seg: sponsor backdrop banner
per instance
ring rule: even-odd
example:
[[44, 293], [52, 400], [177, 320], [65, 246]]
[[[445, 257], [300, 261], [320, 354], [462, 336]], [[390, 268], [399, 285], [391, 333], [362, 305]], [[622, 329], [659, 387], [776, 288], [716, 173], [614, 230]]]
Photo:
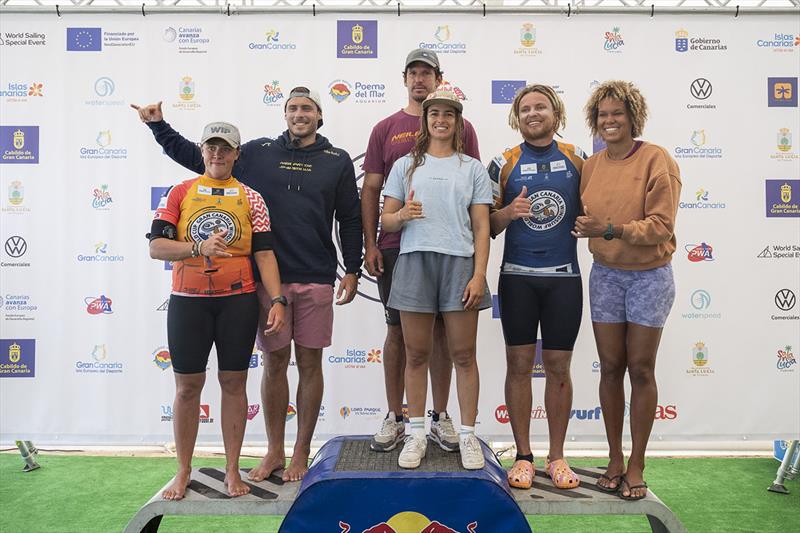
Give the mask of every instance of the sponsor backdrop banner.
[[[162, 102], [166, 120], [189, 139], [199, 139], [204, 123], [220, 119], [238, 124], [245, 139], [279, 135], [285, 128], [282, 106], [291, 87], [305, 84], [321, 92], [325, 123], [320, 132], [352, 155], [360, 187], [363, 156], [372, 124], [406, 105], [402, 74], [406, 52], [418, 46], [439, 52], [446, 82], [464, 101], [465, 116], [476, 126], [483, 162], [521, 140], [507, 125], [508, 106], [517, 89], [532, 81], [553, 85], [567, 104], [565, 139], [591, 153], [602, 147], [589, 136], [581, 111], [594, 85], [615, 77], [636, 82], [647, 98], [651, 114], [643, 138], [666, 147], [680, 164], [683, 180], [674, 261], [677, 293], [656, 364], [660, 392], [652, 438], [670, 440], [797, 438], [800, 427], [800, 372], [797, 361], [800, 344], [800, 123], [798, 109], [800, 21], [790, 16], [629, 16], [465, 15], [341, 16], [257, 15], [242, 17], [188, 14], [147, 16], [111, 15], [4, 15], [0, 41], [0, 233], [2, 272], [0, 283], [0, 439], [28, 438], [69, 443], [156, 443], [172, 440], [173, 376], [165, 331], [171, 265], [150, 259], [145, 238], [157, 200], [167, 187], [194, 175], [167, 158], [128, 104]], [[356, 302], [335, 309], [334, 344], [323, 352], [325, 391], [316, 438], [375, 432], [386, 411], [382, 368], [385, 327], [374, 278], [364, 275]], [[478, 340], [481, 387], [478, 433], [488, 439], [512, 440], [504, 400], [505, 348], [496, 310], [481, 313]], [[580, 441], [604, 441], [598, 395], [599, 367], [585, 295], [583, 326], [573, 356], [574, 406], [568, 437]], [[220, 441], [220, 395], [213, 352], [199, 416], [201, 442]], [[263, 356], [254, 350], [248, 382], [248, 443], [265, 442], [259, 393]], [[541, 366], [533, 374], [532, 432], [539, 442], [547, 437]], [[488, 282], [495, 293], [503, 240], [493, 240]], [[587, 287], [591, 259], [581, 241], [581, 266]], [[296, 432], [296, 405], [287, 412], [287, 436]], [[288, 374], [294, 400], [298, 373], [293, 363]], [[458, 423], [455, 386], [449, 408]]]

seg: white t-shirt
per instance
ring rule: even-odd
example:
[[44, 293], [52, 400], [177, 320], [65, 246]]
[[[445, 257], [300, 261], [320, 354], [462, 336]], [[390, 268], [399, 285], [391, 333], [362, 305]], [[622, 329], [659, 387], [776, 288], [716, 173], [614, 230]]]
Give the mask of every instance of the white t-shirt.
[[410, 155], [404, 156], [393, 165], [384, 189], [384, 195], [405, 202], [410, 190], [414, 190], [414, 200], [421, 202], [425, 218], [408, 221], [403, 226], [400, 249], [401, 254], [419, 251], [429, 251], [456, 256], [471, 257], [474, 253], [474, 240], [468, 208], [475, 204], [492, 204], [493, 200], [489, 176], [486, 170], [478, 160], [463, 154], [455, 154], [441, 159], [427, 154], [422, 165], [416, 168], [409, 184], [406, 174], [413, 161]]

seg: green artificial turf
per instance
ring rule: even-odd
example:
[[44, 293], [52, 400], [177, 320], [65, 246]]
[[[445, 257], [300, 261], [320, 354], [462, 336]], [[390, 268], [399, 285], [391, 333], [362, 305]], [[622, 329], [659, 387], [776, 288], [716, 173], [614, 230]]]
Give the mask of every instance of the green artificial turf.
[[[50, 532], [63, 533], [120, 532], [135, 513], [174, 473], [175, 461], [169, 458], [110, 457], [39, 455], [41, 469], [28, 473], [22, 473], [23, 463], [17, 454], [0, 454], [0, 532]], [[716, 458], [710, 459], [653, 459], [648, 460], [646, 478], [652, 489], [676, 514], [690, 532], [706, 533], [751, 532], [784, 532], [800, 530], [800, 483], [793, 481], [786, 482], [791, 494], [787, 496], [765, 491], [775, 477], [778, 462], [771, 459]], [[281, 517], [181, 517], [165, 516], [158, 531], [197, 533], [227, 531], [268, 533], [277, 531]], [[650, 531], [646, 518], [637, 516], [590, 516], [584, 517], [549, 516], [529, 518], [535, 532], [593, 531], [646, 532]], [[225, 460], [216, 458], [197, 458], [193, 466], [223, 466]], [[575, 459], [570, 461], [574, 466], [599, 466], [603, 462], [597, 459]], [[242, 468], [257, 465], [256, 459], [242, 459]]]

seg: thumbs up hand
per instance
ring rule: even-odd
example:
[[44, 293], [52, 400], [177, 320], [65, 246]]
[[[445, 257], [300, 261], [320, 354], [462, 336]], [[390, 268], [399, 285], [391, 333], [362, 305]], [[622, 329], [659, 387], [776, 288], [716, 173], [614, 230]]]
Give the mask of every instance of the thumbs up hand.
[[425, 218], [422, 207], [422, 203], [420, 201], [414, 200], [415, 192], [412, 188], [405, 202], [405, 205], [398, 211], [398, 215], [401, 221], [406, 222], [411, 220]]
[[520, 192], [507, 207], [507, 208], [512, 220], [516, 220], [523, 218], [530, 217], [531, 213], [531, 202], [527, 195], [527, 187], [523, 186]]

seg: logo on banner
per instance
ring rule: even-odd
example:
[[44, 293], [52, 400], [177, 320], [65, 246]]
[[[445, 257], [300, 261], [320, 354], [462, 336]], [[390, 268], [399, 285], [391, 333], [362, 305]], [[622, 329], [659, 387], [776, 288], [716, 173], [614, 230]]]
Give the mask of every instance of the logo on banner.
[[674, 150], [674, 157], [682, 159], [718, 159], [723, 157], [723, 152], [722, 148], [711, 146], [706, 146], [707, 142], [706, 132], [703, 128], [699, 130], [694, 130], [690, 138], [691, 146], [682, 147], [677, 145]]
[[23, 257], [27, 250], [27, 243], [23, 237], [19, 236], [10, 236], [5, 242], [5, 251], [8, 256], [12, 258], [18, 258]]
[[101, 51], [103, 42], [101, 28], [97, 27], [91, 28], [66, 28], [66, 51], [88, 52]]
[[36, 353], [35, 339], [0, 339], [0, 378], [10, 378], [35, 377], [35, 351]]
[[337, 58], [378, 58], [378, 25], [377, 20], [354, 21], [350, 20], [339, 20], [337, 23]]
[[798, 85], [798, 77], [768, 77], [768, 107], [798, 107], [798, 97], [797, 93]]
[[273, 80], [272, 82], [264, 85], [264, 94], [262, 98], [263, 103], [268, 106], [281, 106], [281, 101], [284, 97], [280, 84], [278, 80]]
[[688, 244], [684, 246], [687, 253], [687, 257], [690, 262], [699, 262], [712, 261], [714, 260], [713, 253], [713, 247], [705, 242], [701, 242], [700, 244]]
[[624, 44], [624, 42], [619, 27], [615, 27], [610, 31], [605, 32], [604, 37], [605, 40], [604, 45], [604, 50], [608, 52], [617, 53], [621, 53], [620, 49]]
[[113, 314], [112, 305], [112, 300], [104, 295], [100, 295], [99, 297], [87, 297], [83, 299], [87, 307], [87, 313], [91, 315], [104, 315]]
[[687, 370], [687, 374], [694, 376], [707, 376], [715, 373], [713, 369], [708, 364], [708, 347], [704, 342], [700, 341], [693, 345], [692, 350], [692, 357], [693, 367]]
[[342, 80], [335, 80], [328, 86], [329, 94], [335, 102], [340, 103], [344, 102], [352, 93], [351, 86], [348, 81]]
[[602, 410], [600, 406], [596, 406], [595, 408], [587, 409], [572, 409], [569, 417], [570, 419], [587, 420], [600, 421], [602, 414]]
[[247, 420], [252, 420], [257, 416], [260, 411], [260, 404], [249, 404], [247, 408]]
[[800, 217], [800, 180], [765, 180], [766, 217]]
[[372, 348], [367, 354], [367, 363], [382, 363], [381, 355], [383, 351], [377, 348]]
[[777, 358], [776, 367], [781, 372], [794, 372], [795, 368], [793, 367], [798, 363], [792, 352], [792, 346], [787, 345], [782, 349], [777, 350]]
[[343, 406], [339, 409], [339, 413], [343, 420], [351, 416], [356, 417], [371, 417], [373, 418], [380, 417], [381, 413], [381, 408], [377, 407], [355, 407]]
[[31, 209], [23, 205], [25, 197], [23, 181], [17, 180], [12, 180], [9, 184], [7, 191], [7, 205], [2, 206], [2, 213], [7, 214], [26, 214], [31, 212]]
[[777, 260], [782, 259], [800, 259], [800, 245], [784, 244], [782, 245], [767, 245], [756, 257], [760, 259], [773, 259]]
[[161, 404], [160, 408], [161, 410], [161, 416], [160, 418], [161, 422], [172, 422], [173, 418], [173, 409], [171, 405], [165, 404]]
[[102, 184], [98, 187], [95, 187], [92, 191], [92, 200], [91, 205], [96, 210], [109, 210], [113, 201], [107, 184]]
[[775, 305], [779, 309], [783, 311], [789, 311], [793, 309], [796, 303], [796, 295], [792, 290], [788, 289], [781, 289], [775, 294], [774, 301]]
[[297, 412], [295, 404], [291, 402], [290, 401], [287, 407], [286, 419], [286, 423], [287, 422], [293, 419], [297, 414]]
[[97, 97], [84, 101], [85, 105], [98, 107], [103, 106], [121, 106], [125, 105], [125, 101], [122, 99], [112, 99], [111, 97], [115, 94], [116, 88], [115, 82], [111, 77], [103, 76], [94, 81], [93, 88], [93, 93]]
[[210, 424], [214, 422], [214, 420], [211, 416], [210, 404], [200, 404], [199, 409], [199, 423], [204, 424]]
[[374, 83], [358, 81], [352, 84], [345, 80], [338, 79], [330, 83], [328, 87], [330, 96], [338, 103], [342, 103], [352, 95], [353, 99], [356, 104], [385, 103], [385, 85], [381, 83]]
[[46, 44], [46, 34], [35, 32], [3, 32], [0, 36], [0, 46], [12, 47], [45, 46]]
[[188, 27], [179, 26], [177, 30], [172, 27], [166, 27], [161, 37], [167, 43], [177, 43], [177, 50], [179, 54], [207, 54], [210, 43], [210, 38], [206, 36], [204, 29], [198, 26], [186, 26]]
[[467, 44], [463, 42], [450, 42], [452, 36], [449, 25], [442, 25], [437, 27], [434, 33], [434, 37], [435, 41], [419, 41], [418, 48], [435, 51], [438, 54], [463, 54], [467, 52]]
[[39, 307], [31, 303], [30, 296], [21, 294], [10, 294], [6, 293], [5, 297], [0, 297], [0, 308], [3, 312], [5, 321], [34, 321], [33, 314]]
[[163, 346], [157, 348], [152, 352], [153, 360], [152, 360], [155, 365], [163, 371], [169, 368], [172, 364], [171, 360], [171, 356], [169, 352], [167, 347]]
[[720, 201], [712, 202], [710, 199], [710, 192], [703, 188], [701, 188], [694, 192], [695, 201], [688, 202], [680, 201], [678, 206], [682, 209], [705, 209], [710, 210], [725, 209], [727, 206], [725, 202], [718, 202]]
[[709, 312], [712, 304], [712, 298], [709, 292], [703, 289], [697, 289], [692, 292], [689, 298], [689, 305], [696, 311], [693, 311], [682, 313], [682, 317], [685, 319], [719, 319], [722, 317], [722, 313]]
[[518, 91], [522, 89], [526, 86], [526, 80], [491, 80], [491, 104], [508, 104], [512, 103]]
[[124, 367], [123, 363], [108, 361], [108, 350], [105, 344], [94, 345], [94, 347], [91, 352], [92, 361], [76, 361], [75, 366], [75, 373], [118, 374], [124, 372]]
[[382, 352], [379, 348], [374, 348], [368, 351], [364, 349], [356, 348], [346, 348], [345, 353], [340, 355], [329, 355], [327, 360], [329, 364], [334, 365], [341, 366], [345, 368], [366, 368], [369, 364], [381, 363], [381, 356]]
[[519, 33], [519, 41], [522, 47], [514, 49], [513, 54], [517, 56], [526, 57], [534, 57], [542, 54], [542, 52], [539, 48], [535, 47], [537, 36], [535, 25], [531, 23], [524, 23], [520, 26]]
[[778, 151], [770, 156], [770, 158], [777, 161], [796, 162], [799, 157], [797, 153], [792, 152], [792, 131], [788, 128], [780, 128], [777, 132], [776, 146]]
[[0, 126], [0, 164], [38, 164], [39, 160], [39, 126]]
[[123, 262], [125, 258], [121, 255], [108, 254], [108, 244], [104, 242], [99, 242], [94, 245], [94, 253], [82, 254], [78, 254], [76, 258], [78, 262], [88, 263], [86, 262], [99, 263]]
[[510, 422], [510, 417], [508, 413], [508, 409], [505, 404], [501, 404], [496, 408], [495, 413], [495, 417], [498, 422], [502, 424], [506, 424]]
[[800, 45], [800, 35], [796, 35], [789, 33], [774, 33], [774, 34], [764, 39], [758, 39], [756, 42], [756, 46], [760, 48], [767, 48], [773, 50], [774, 52], [791, 53]]
[[84, 146], [80, 148], [79, 155], [79, 159], [92, 160], [122, 160], [127, 159], [128, 155], [127, 148], [122, 147], [118, 148], [114, 148], [110, 147], [112, 143], [112, 134], [111, 130], [99, 130], [94, 140], [97, 147], [90, 147]]
[[178, 95], [179, 101], [172, 104], [172, 107], [179, 110], [192, 111], [199, 109], [201, 105], [194, 101], [196, 95], [195, 88], [195, 82], [191, 76], [184, 76], [179, 79], [178, 86]]
[[25, 83], [9, 82], [4, 89], [0, 89], [0, 98], [4, 98], [6, 102], [10, 103], [21, 102], [27, 102], [31, 99], [44, 96], [44, 84], [40, 82]]
[[292, 42], [281, 42], [280, 36], [280, 32], [274, 29], [268, 29], [264, 34], [265, 38], [265, 42], [250, 42], [248, 46], [250, 50], [278, 51], [285, 50], [293, 50], [297, 48], [296, 44]]
[[690, 52], [698, 52], [727, 51], [727, 45], [723, 43], [721, 39], [716, 38], [698, 37], [694, 37], [690, 38], [689, 32], [684, 29], [680, 29], [675, 32], [675, 50], [681, 53]]
[[[691, 82], [689, 89], [691, 96], [697, 100], [704, 101], [708, 99], [712, 95], [713, 87], [710, 81], [704, 78], [697, 78]], [[705, 102], [701, 104], [694, 104], [690, 103], [686, 105], [687, 109], [716, 109], [716, 104]]]

